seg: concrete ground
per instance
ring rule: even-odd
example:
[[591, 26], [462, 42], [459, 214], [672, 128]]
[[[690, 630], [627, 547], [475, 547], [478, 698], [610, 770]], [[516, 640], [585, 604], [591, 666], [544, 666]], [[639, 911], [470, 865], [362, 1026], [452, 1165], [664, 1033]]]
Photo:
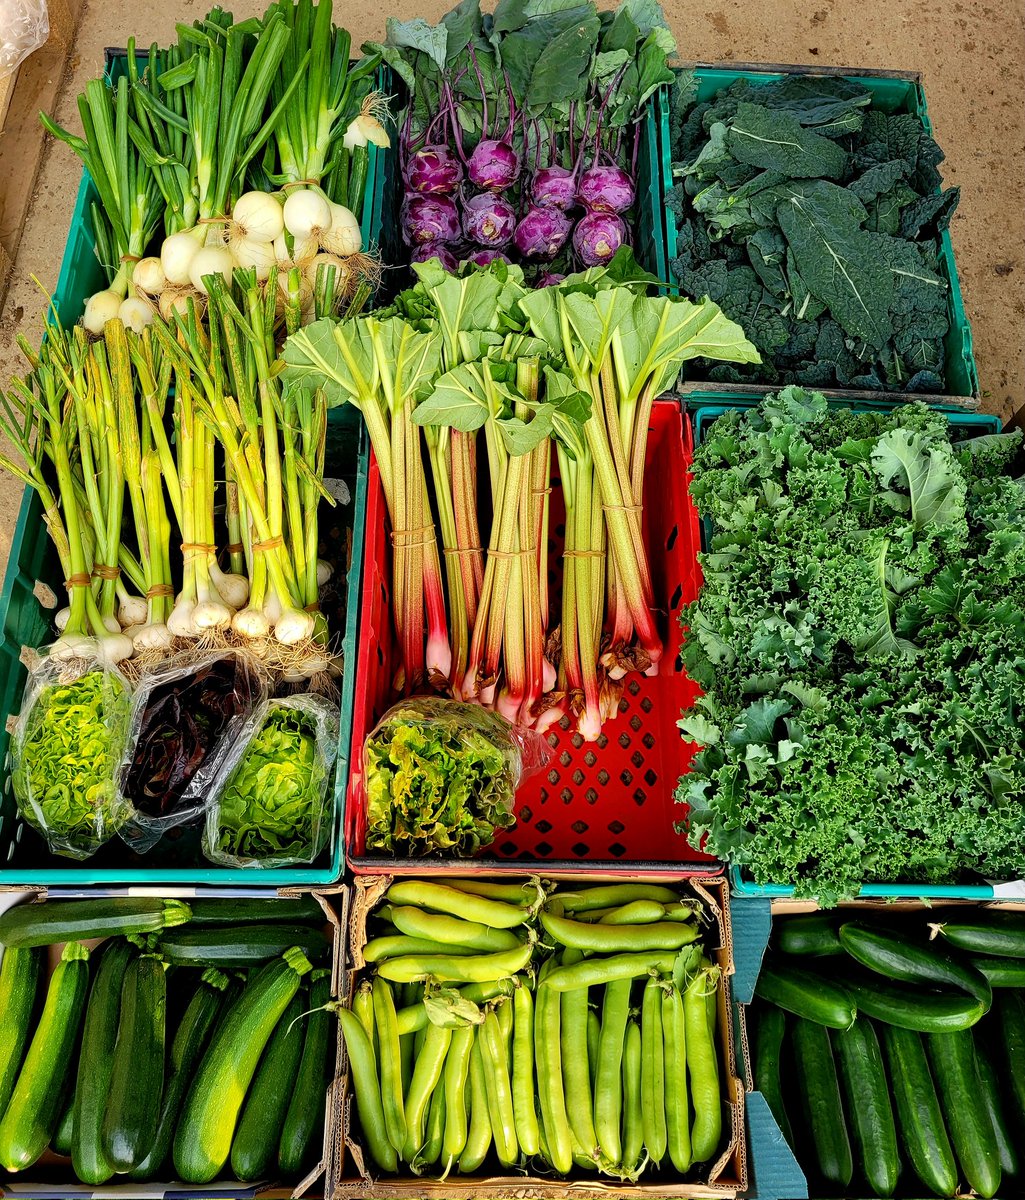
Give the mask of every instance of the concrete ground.
[[[663, 0], [684, 60], [792, 63], [921, 70], [937, 138], [946, 152], [945, 179], [962, 187], [961, 203], [951, 226], [967, 312], [972, 323], [985, 409], [1007, 418], [1025, 407], [1025, 5], [1019, 0], [746, 0]], [[50, 290], [55, 285], [80, 173], [79, 161], [62, 145], [50, 144], [45, 156], [0, 325], [0, 382], [21, 368], [14, 336], [39, 337], [43, 301], [32, 275]], [[79, 130], [76, 98], [87, 80], [102, 71], [104, 46], [123, 46], [132, 33], [141, 45], [172, 39], [175, 20], [190, 22], [204, 14], [212, 0], [115, 0], [109, 5], [87, 0], [57, 113], [60, 124]], [[385, 15], [436, 20], [454, 0], [392, 0], [388, 4], [367, 6], [335, 1], [336, 20], [350, 28], [354, 44], [382, 35]], [[0, 480], [0, 571], [5, 568], [21, 488], [5, 475]], [[264, 0], [221, 0], [241, 18], [264, 10]]]

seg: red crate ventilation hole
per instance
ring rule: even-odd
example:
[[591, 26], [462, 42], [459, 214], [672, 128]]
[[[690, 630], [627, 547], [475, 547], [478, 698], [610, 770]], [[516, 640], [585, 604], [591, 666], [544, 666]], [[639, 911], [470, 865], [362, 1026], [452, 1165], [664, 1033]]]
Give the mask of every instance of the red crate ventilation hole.
[[[547, 734], [553, 757], [546, 768], [523, 781], [516, 794], [516, 825], [473, 861], [490, 869], [521, 869], [524, 861], [545, 862], [550, 868], [633, 872], [641, 868], [708, 873], [721, 869], [716, 860], [692, 849], [673, 827], [685, 811], [672, 797], [680, 775], [688, 769], [694, 748], [681, 739], [676, 723], [682, 710], [692, 703], [699, 691], [682, 670], [679, 657], [682, 635], [678, 618], [683, 607], [696, 598], [700, 585], [698, 516], [689, 494], [693, 448], [691, 429], [675, 400], [660, 400], [653, 406], [647, 451], [643, 525], [655, 592], [666, 604], [658, 619], [666, 648], [657, 677], [627, 676], [617, 717], [605, 723], [599, 741], [588, 744], [564, 722]], [[349, 780], [345, 817], [347, 857], [355, 873], [386, 870], [402, 873], [457, 870], [465, 860], [395, 859], [367, 853], [365, 793], [362, 778], [362, 744], [378, 719], [395, 699], [391, 692], [397, 648], [390, 612], [390, 550], [387, 514], [376, 461], [370, 458], [364, 573]], [[552, 558], [556, 562], [561, 549], [563, 510], [559, 487], [554, 487], [551, 500]]]

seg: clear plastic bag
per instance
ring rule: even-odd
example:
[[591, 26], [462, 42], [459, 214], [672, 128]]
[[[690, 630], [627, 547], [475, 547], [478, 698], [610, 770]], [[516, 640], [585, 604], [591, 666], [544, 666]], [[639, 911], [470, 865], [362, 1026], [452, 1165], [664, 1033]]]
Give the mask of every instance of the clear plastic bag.
[[80, 860], [90, 857], [132, 818], [132, 807], [117, 788], [117, 768], [130, 732], [131, 687], [115, 668], [93, 661], [65, 662], [46, 656], [31, 670], [12, 738], [12, 786], [22, 817], [46, 839], [52, 853]]
[[200, 820], [217, 774], [251, 715], [267, 699], [268, 679], [251, 657], [229, 650], [190, 653], [170, 660], [143, 677], [133, 697], [129, 738], [118, 771], [119, 788], [133, 807], [133, 817], [120, 831], [121, 838], [140, 854], [149, 850], [167, 831]]
[[45, 0], [0, 0], [0, 77], [10, 74], [31, 54], [48, 40], [49, 33], [48, 7]]
[[524, 776], [544, 767], [550, 759], [549, 746], [541, 734], [512, 725], [499, 714], [474, 704], [438, 698], [419, 698], [400, 702], [387, 711], [363, 746], [363, 776], [366, 793], [368, 850], [400, 857], [422, 857], [436, 853], [469, 857], [492, 843], [498, 831], [516, 824], [514, 809], [515, 791]]
[[332, 827], [333, 803], [332, 781], [339, 733], [338, 707], [321, 696], [308, 694], [265, 700], [246, 722], [212, 789], [203, 838], [203, 850], [208, 860], [224, 866], [267, 868], [313, 862], [325, 847]]

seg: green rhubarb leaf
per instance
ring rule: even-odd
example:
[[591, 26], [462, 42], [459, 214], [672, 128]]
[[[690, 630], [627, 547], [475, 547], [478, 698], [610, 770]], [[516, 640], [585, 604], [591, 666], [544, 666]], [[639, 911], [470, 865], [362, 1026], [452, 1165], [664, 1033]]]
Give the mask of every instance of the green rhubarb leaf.
[[412, 418], [414, 423], [421, 426], [448, 426], [462, 432], [472, 432], [484, 425], [489, 415], [489, 404], [479, 365], [470, 363], [461, 365], [437, 378], [431, 393], [416, 407]]
[[359, 407], [374, 397], [376, 373], [375, 368], [375, 348], [370, 317], [342, 323], [326, 318], [300, 329], [286, 340], [282, 353], [285, 365], [281, 377], [286, 384], [294, 383], [305, 391], [323, 390], [328, 406], [332, 408], [351, 401]]
[[495, 421], [506, 450], [510, 455], [517, 456], [529, 453], [552, 434], [554, 406], [542, 403], [534, 412], [531, 421], [525, 421], [517, 417], [500, 418]]

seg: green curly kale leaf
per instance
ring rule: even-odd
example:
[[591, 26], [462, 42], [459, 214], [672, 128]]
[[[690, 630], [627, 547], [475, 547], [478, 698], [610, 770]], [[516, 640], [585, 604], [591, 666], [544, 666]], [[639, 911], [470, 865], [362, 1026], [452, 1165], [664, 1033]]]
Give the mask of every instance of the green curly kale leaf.
[[685, 667], [705, 693], [680, 723], [683, 734], [702, 745], [677, 793], [691, 808], [682, 824], [692, 843], [747, 869], [758, 883], [785, 883], [829, 901], [853, 894], [864, 881], [951, 882], [972, 873], [1005, 878], [1025, 869], [1025, 485], [1008, 474], [1021, 435], [994, 435], [958, 444], [946, 417], [916, 403], [887, 413], [834, 410], [817, 394], [789, 387], [748, 413], [730, 412], [717, 420], [695, 455], [692, 495], [714, 532], [702, 560], [704, 583], [700, 599], [683, 614]]

